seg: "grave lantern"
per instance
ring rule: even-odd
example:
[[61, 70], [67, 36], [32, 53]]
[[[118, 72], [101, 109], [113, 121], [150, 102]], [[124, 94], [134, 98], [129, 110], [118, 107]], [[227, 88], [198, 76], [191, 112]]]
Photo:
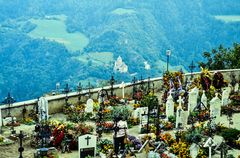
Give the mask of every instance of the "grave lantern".
[[169, 71], [168, 72], [169, 67], [169, 59], [171, 54], [171, 50], [167, 50], [166, 52], [167, 60], [167, 74]]

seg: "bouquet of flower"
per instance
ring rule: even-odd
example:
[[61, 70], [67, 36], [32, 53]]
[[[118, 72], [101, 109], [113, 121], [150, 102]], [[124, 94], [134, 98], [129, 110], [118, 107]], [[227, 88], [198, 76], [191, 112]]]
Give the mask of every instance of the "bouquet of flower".
[[187, 143], [180, 141], [178, 143], [176, 142], [172, 144], [170, 148], [170, 152], [176, 155], [181, 158], [183, 157], [188, 158], [192, 157], [190, 155], [189, 145]]
[[142, 145], [141, 141], [134, 136], [128, 135], [128, 138], [130, 142], [131, 142], [134, 147], [134, 149], [139, 150], [142, 146]]
[[108, 151], [111, 149], [113, 149], [113, 144], [110, 140], [106, 139], [102, 139], [98, 142], [97, 147], [100, 153], [101, 152], [105, 154], [109, 152]]

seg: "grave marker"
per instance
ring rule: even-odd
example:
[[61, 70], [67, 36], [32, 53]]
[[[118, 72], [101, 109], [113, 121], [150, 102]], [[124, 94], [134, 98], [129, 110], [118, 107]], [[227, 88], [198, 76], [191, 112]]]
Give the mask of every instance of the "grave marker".
[[92, 99], [91, 98], [87, 100], [85, 111], [87, 113], [93, 113], [93, 105], [94, 103]]
[[39, 121], [44, 120], [48, 120], [49, 117], [48, 112], [48, 102], [46, 98], [45, 97], [41, 97], [38, 102], [38, 108], [40, 113], [39, 114]]
[[210, 102], [210, 116], [214, 118], [215, 118], [215, 122], [216, 124], [220, 122], [221, 108], [221, 101], [218, 97], [218, 93], [216, 93], [216, 95]]
[[84, 158], [88, 156], [95, 157], [96, 155], [96, 145], [97, 137], [93, 135], [87, 134], [85, 135], [83, 135], [78, 138], [79, 154], [79, 158]]
[[166, 106], [166, 114], [167, 120], [170, 116], [174, 116], [174, 104], [173, 99], [171, 94], [170, 94], [167, 99]]

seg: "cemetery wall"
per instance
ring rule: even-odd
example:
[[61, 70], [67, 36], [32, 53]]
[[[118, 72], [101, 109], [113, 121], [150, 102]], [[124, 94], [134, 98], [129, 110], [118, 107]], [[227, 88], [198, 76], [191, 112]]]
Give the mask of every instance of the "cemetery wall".
[[[59, 94], [61, 95], [49, 96], [45, 96], [48, 101], [49, 109], [49, 113], [50, 115], [56, 113], [61, 112], [65, 103], [65, 99], [66, 95], [64, 94]], [[11, 106], [11, 111], [12, 115], [17, 117], [20, 118], [22, 117], [22, 111], [25, 106], [26, 110], [27, 108], [28, 114], [31, 109], [35, 109], [38, 100], [37, 99], [33, 99], [33, 100], [24, 101], [15, 103]], [[237, 80], [239, 80], [240, 78], [240, 69], [233, 69], [229, 70], [218, 70], [223, 74], [225, 79], [229, 81], [231, 80], [231, 73], [235, 74]], [[152, 88], [154, 82], [154, 91], [156, 92], [160, 91], [160, 90], [162, 86], [162, 77], [157, 77], [159, 78], [154, 78], [150, 79], [151, 84], [150, 84]], [[70, 92], [72, 93], [68, 93], [68, 98], [69, 96], [68, 102], [74, 104], [78, 103], [78, 99], [79, 93], [77, 92]], [[125, 98], [131, 97], [132, 95], [132, 83], [125, 83], [125, 89], [124, 87], [125, 93]], [[114, 92], [117, 96], [121, 98], [122, 96], [122, 89], [120, 84], [118, 85], [114, 85]], [[96, 99], [98, 98], [98, 92], [103, 88], [96, 88], [90, 90], [91, 94], [91, 98]], [[86, 102], [86, 101], [89, 97], [88, 96], [88, 90], [83, 90], [81, 93], [81, 101]], [[7, 114], [8, 110], [8, 105], [1, 105], [0, 108], [2, 111], [2, 115], [4, 118]], [[197, 72], [193, 74], [195, 79], [196, 78], [200, 75], [200, 72]], [[106, 86], [108, 87], [102, 87], [107, 90], [110, 95], [110, 86]], [[184, 75], [187, 77], [190, 77], [191, 75], [192, 74], [188, 73]], [[148, 79], [144, 80], [144, 84], [147, 85]], [[135, 84], [140, 85], [140, 81]], [[211, 72], [214, 73], [215, 71]]]

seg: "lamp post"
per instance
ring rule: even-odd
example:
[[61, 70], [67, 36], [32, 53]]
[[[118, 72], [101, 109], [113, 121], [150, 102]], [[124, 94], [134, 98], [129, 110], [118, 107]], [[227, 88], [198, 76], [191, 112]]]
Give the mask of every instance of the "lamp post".
[[196, 66], [194, 65], [193, 60], [192, 62], [189, 66], [189, 67], [191, 74], [191, 80], [193, 77], [193, 70], [194, 70]]
[[[136, 91], [136, 79], [135, 75], [132, 81], [133, 85], [132, 83], [133, 86], [133, 90], [132, 99], [136, 99], [135, 97], [137, 89]], [[135, 101], [136, 104], [136, 100]]]
[[168, 72], [169, 69], [169, 59], [171, 54], [171, 50], [167, 50], [166, 52], [167, 58], [167, 74], [169, 71]]
[[115, 96], [114, 95], [113, 93], [114, 89], [113, 86], [115, 82], [114, 76], [112, 75], [110, 80], [111, 90], [111, 97]]

